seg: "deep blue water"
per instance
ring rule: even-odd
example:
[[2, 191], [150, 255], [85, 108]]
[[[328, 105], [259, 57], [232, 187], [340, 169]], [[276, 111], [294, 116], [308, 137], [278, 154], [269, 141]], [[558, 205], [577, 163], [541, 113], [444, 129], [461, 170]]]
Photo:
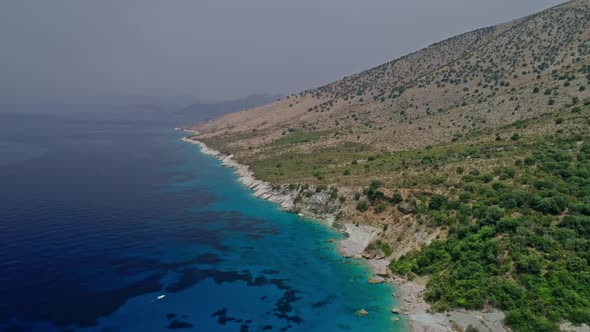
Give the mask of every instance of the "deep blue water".
[[[368, 285], [369, 270], [361, 263], [341, 258], [328, 239], [341, 236], [318, 223], [281, 211], [271, 203], [252, 197], [250, 192], [236, 181], [231, 170], [221, 167], [217, 160], [201, 154], [196, 146], [180, 142], [181, 133], [172, 130], [173, 125], [112, 119], [0, 113], [0, 331], [170, 331], [174, 329], [199, 331], [402, 331], [401, 323], [395, 323], [389, 309], [394, 305], [390, 285]], [[369, 317], [358, 317], [354, 312], [361, 308], [369, 310]]]

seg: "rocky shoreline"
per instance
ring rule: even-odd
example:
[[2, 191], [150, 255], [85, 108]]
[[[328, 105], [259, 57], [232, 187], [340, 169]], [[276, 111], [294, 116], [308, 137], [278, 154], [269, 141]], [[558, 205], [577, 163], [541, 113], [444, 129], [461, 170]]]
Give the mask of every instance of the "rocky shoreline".
[[[182, 141], [199, 146], [202, 153], [207, 155], [212, 156], [221, 161], [222, 165], [234, 169], [235, 173], [238, 177], [238, 181], [248, 188], [252, 190], [253, 196], [261, 198], [272, 202], [278, 204], [281, 209], [293, 212], [295, 207], [296, 192], [287, 190], [278, 191], [269, 183], [255, 178], [253, 173], [248, 166], [240, 164], [234, 160], [232, 155], [225, 155], [218, 151], [210, 148], [202, 142], [184, 137]], [[300, 216], [318, 220], [344, 233], [347, 237], [339, 242], [339, 247], [340, 253], [345, 257], [350, 258], [365, 259], [362, 255], [366, 247], [377, 235], [379, 231], [377, 228], [366, 225], [355, 225], [352, 223], [346, 223], [337, 227], [335, 224], [336, 217], [334, 213], [319, 213], [306, 209], [297, 211]], [[380, 266], [384, 264], [375, 263], [370, 266]], [[377, 261], [380, 259], [367, 259], [370, 261]]]
[[289, 210], [289, 209], [293, 208], [293, 203], [294, 197], [291, 195], [278, 192], [273, 189], [270, 183], [256, 179], [249, 167], [238, 163], [234, 160], [232, 155], [224, 155], [218, 151], [212, 149], [208, 147], [203, 143], [199, 141], [186, 138], [182, 138], [182, 141], [189, 143], [198, 145], [200, 148], [202, 153], [216, 158], [221, 161], [222, 165], [226, 167], [233, 168], [238, 176], [238, 181], [248, 188], [252, 190], [255, 197], [259, 197], [263, 199], [268, 200], [277, 204], [283, 209]]
[[393, 310], [398, 313], [407, 315], [409, 322], [411, 332], [440, 332], [463, 331], [469, 326], [481, 332], [506, 332], [510, 331], [503, 323], [505, 317], [504, 313], [496, 309], [486, 309], [477, 311], [463, 310], [456, 310], [443, 313], [436, 313], [431, 310], [430, 306], [424, 299], [424, 293], [426, 289], [427, 278], [417, 278], [414, 280], [410, 280], [397, 276], [393, 276], [393, 282], [397, 287], [397, 294], [393, 294], [399, 299], [399, 306]]
[[[431, 311], [430, 306], [424, 299], [423, 295], [426, 287], [426, 280], [417, 280], [411, 281], [392, 274], [388, 268], [390, 261], [383, 257], [372, 257], [365, 254], [365, 248], [379, 234], [379, 229], [368, 225], [356, 225], [352, 222], [341, 225], [335, 225], [336, 213], [317, 213], [309, 209], [297, 210], [299, 215], [321, 221], [345, 234], [347, 238], [340, 240], [339, 251], [343, 257], [358, 259], [366, 259], [375, 275], [367, 281], [371, 283], [379, 283], [386, 282], [394, 284], [397, 288], [397, 292], [391, 295], [398, 299], [398, 307], [391, 309], [392, 313], [406, 315], [410, 332], [441, 332], [462, 331], [468, 326], [472, 326], [483, 332], [506, 332], [510, 330], [503, 326], [504, 315], [501, 311], [495, 310], [472, 311], [460, 310], [443, 313], [435, 313]], [[255, 178], [254, 174], [248, 166], [240, 164], [234, 160], [232, 155], [226, 155], [216, 150], [209, 148], [205, 143], [186, 137], [182, 141], [199, 146], [202, 153], [216, 158], [221, 161], [222, 165], [233, 169], [238, 176], [238, 181], [253, 191], [253, 195], [278, 204], [282, 210], [294, 211], [297, 192], [286, 190], [277, 190], [269, 183]], [[193, 134], [198, 134], [197, 132], [184, 130]]]

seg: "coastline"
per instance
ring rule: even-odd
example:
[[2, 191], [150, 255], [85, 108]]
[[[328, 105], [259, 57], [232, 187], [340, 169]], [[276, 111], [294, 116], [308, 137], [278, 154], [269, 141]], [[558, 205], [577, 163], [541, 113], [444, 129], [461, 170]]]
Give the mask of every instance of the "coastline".
[[[369, 283], [388, 283], [394, 285], [396, 289], [392, 296], [397, 299], [398, 306], [391, 309], [392, 314], [405, 314], [409, 332], [444, 332], [461, 331], [468, 326], [472, 326], [483, 332], [506, 332], [511, 331], [502, 324], [505, 317], [504, 313], [496, 309], [476, 311], [458, 310], [441, 313], [434, 313], [424, 298], [427, 279], [410, 280], [394, 275], [388, 268], [390, 261], [383, 257], [370, 257], [363, 254], [366, 246], [377, 236], [379, 229], [366, 225], [356, 225], [352, 222], [336, 227], [334, 214], [319, 214], [310, 210], [297, 211], [299, 216], [317, 220], [347, 236], [339, 242], [339, 252], [343, 257], [366, 260], [373, 273], [373, 277], [368, 280]], [[276, 190], [270, 183], [255, 178], [254, 174], [247, 165], [241, 164], [234, 160], [232, 155], [226, 155], [209, 147], [203, 142], [185, 136], [180, 141], [199, 146], [201, 153], [211, 156], [219, 160], [224, 167], [232, 168], [237, 176], [237, 181], [253, 191], [252, 195], [278, 204], [281, 209], [293, 212], [296, 193]], [[177, 128], [177, 129], [194, 134], [199, 132]]]
[[[213, 157], [219, 160], [224, 167], [232, 168], [238, 177], [237, 180], [252, 191], [252, 195], [269, 201], [279, 205], [280, 208], [286, 211], [293, 211], [296, 194], [289, 192], [281, 192], [274, 189], [270, 183], [255, 178], [253, 173], [248, 166], [240, 164], [234, 160], [232, 155], [225, 155], [218, 151], [210, 148], [202, 142], [184, 137], [181, 141], [191, 144], [198, 145], [202, 153]], [[299, 216], [317, 220], [341, 232], [347, 236], [346, 238], [341, 240], [339, 244], [339, 251], [342, 256], [348, 258], [365, 259], [362, 255], [365, 248], [376, 236], [378, 232], [377, 228], [366, 225], [361, 225], [357, 226], [352, 223], [346, 223], [340, 228], [335, 226], [335, 216], [331, 214], [319, 214], [312, 211], [303, 210], [298, 213]], [[377, 275], [386, 275], [382, 268], [385, 262], [390, 263], [383, 259], [366, 259]]]

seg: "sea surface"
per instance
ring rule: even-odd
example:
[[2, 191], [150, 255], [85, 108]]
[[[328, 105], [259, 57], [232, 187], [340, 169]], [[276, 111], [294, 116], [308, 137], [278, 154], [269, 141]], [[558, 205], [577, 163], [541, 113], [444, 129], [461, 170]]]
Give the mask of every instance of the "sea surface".
[[[221, 167], [219, 161], [200, 153], [197, 146], [181, 142], [182, 133], [173, 130], [173, 124], [155, 119], [143, 122], [121, 117], [9, 112], [0, 112], [0, 330], [5, 331], [319, 331], [402, 331], [405, 323], [392, 321], [395, 316], [389, 310], [395, 305], [391, 285], [368, 285], [369, 270], [364, 263], [341, 258], [329, 239], [342, 237], [320, 223], [280, 211], [274, 204], [253, 197], [248, 189], [238, 183], [232, 170]], [[370, 313], [361, 318], [354, 313], [363, 307]]]

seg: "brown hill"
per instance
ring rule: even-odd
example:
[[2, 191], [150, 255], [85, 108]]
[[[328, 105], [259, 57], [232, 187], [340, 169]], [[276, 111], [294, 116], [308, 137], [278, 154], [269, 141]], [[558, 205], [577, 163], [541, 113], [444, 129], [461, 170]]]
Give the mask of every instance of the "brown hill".
[[518, 121], [561, 111], [575, 96], [581, 99], [589, 97], [590, 90], [580, 91], [581, 87], [589, 84], [584, 70], [590, 63], [590, 1], [576, 0], [515, 21], [466, 33], [432, 45], [420, 51], [316, 89], [309, 90], [268, 105], [232, 114], [192, 127], [202, 133], [199, 138], [236, 155], [243, 161], [264, 158], [270, 153], [278, 153], [268, 146], [296, 133], [302, 137], [309, 133], [309, 138], [295, 139], [293, 144], [281, 144], [281, 152], [293, 151], [308, 152], [341, 145], [347, 142], [362, 144], [375, 151], [398, 151], [438, 144], [486, 130], [491, 130]]

